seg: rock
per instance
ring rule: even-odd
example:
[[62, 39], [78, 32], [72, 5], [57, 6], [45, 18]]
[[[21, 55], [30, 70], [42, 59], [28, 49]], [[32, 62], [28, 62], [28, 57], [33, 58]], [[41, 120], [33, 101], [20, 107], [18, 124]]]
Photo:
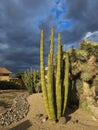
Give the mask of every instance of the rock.
[[67, 120], [66, 117], [62, 117], [59, 119], [59, 123], [62, 124], [66, 124]]
[[29, 95], [23, 94], [17, 97], [13, 100], [13, 104], [12, 104], [11, 108], [10, 108], [4, 113], [0, 115], [0, 126], [4, 126], [2, 127], [9, 125], [14, 122], [16, 122], [20, 120], [26, 116], [29, 110], [29, 105], [26, 99], [26, 97]]
[[47, 119], [45, 118], [43, 119], [42, 120], [43, 123], [46, 122]]

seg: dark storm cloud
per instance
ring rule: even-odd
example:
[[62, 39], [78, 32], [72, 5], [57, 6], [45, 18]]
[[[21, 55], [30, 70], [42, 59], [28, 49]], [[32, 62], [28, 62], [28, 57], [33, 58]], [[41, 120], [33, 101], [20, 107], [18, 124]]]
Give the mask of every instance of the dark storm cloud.
[[48, 13], [50, 7], [53, 2], [49, 2], [49, 0], [45, 0], [41, 1], [42, 0], [8, 0], [10, 1], [4, 0], [0, 0], [0, 63], [1, 67], [3, 64], [5, 67], [9, 67], [12, 71], [18, 71], [24, 69], [25, 69], [31, 66], [34, 68], [38, 68], [39, 66], [39, 45], [40, 33], [39, 35], [40, 30], [37, 23], [39, 19], [45, 17]]
[[[61, 31], [62, 43], [69, 45], [75, 44], [88, 32], [92, 32], [98, 30], [98, 19], [97, 15], [98, 11], [98, 0], [64, 0], [55, 1], [45, 0], [0, 0], [0, 65], [4, 65], [6, 67], [10, 67], [8, 68], [12, 71], [17, 71], [24, 70], [31, 66], [34, 68], [39, 68], [39, 48], [40, 34], [40, 30], [43, 28], [45, 31], [45, 60], [46, 62], [47, 55], [49, 48], [49, 38], [52, 25], [53, 26], [58, 29], [59, 23], [61, 23], [67, 20], [71, 21], [72, 25], [69, 29], [64, 29], [60, 24], [60, 27], [62, 27]], [[57, 31], [55, 28], [55, 35], [57, 39]], [[64, 3], [66, 3], [65, 7]]]
[[67, 8], [67, 13], [62, 16], [63, 19], [70, 19], [72, 22], [72, 26], [71, 30], [63, 30], [62, 33], [63, 37], [63, 41], [68, 42], [70, 43], [79, 41], [87, 32], [93, 32], [97, 30], [98, 30], [98, 16], [97, 18], [98, 12], [98, 0], [93, 0], [95, 1], [91, 0], [66, 0]]

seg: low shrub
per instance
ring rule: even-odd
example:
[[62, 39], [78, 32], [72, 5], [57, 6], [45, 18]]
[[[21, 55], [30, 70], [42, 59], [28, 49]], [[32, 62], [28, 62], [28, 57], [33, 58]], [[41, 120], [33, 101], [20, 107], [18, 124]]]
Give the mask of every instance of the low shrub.
[[5, 81], [0, 81], [0, 90], [13, 89], [20, 89], [20, 86], [14, 83], [15, 82]]

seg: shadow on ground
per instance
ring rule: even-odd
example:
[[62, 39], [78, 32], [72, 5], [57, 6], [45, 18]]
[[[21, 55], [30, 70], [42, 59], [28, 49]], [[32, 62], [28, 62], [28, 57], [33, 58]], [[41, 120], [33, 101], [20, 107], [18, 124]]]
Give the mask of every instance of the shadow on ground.
[[8, 130], [26, 130], [30, 127], [32, 126], [32, 125], [29, 120], [27, 120], [18, 125]]
[[11, 104], [7, 103], [3, 101], [0, 101], [0, 106], [5, 107], [3, 108], [7, 108], [11, 107]]

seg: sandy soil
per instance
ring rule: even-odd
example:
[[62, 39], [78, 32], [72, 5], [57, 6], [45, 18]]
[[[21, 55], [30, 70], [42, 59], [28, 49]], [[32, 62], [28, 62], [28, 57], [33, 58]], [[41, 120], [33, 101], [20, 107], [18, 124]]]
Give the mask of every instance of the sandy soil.
[[[43, 101], [42, 94], [33, 94], [28, 97], [28, 101], [30, 105], [30, 109], [28, 115], [22, 120], [9, 126], [10, 127], [3, 128], [3, 130], [66, 130], [64, 129], [69, 130], [98, 130], [98, 120], [95, 120], [92, 116], [88, 115], [85, 113], [80, 109], [79, 109], [72, 113], [68, 112], [71, 114], [68, 115], [68, 119], [69, 119], [67, 123], [64, 125], [57, 123], [52, 122], [48, 120], [44, 122], [41, 121], [44, 119], [44, 118], [46, 114], [45, 111]], [[40, 118], [39, 116], [40, 114]]]

